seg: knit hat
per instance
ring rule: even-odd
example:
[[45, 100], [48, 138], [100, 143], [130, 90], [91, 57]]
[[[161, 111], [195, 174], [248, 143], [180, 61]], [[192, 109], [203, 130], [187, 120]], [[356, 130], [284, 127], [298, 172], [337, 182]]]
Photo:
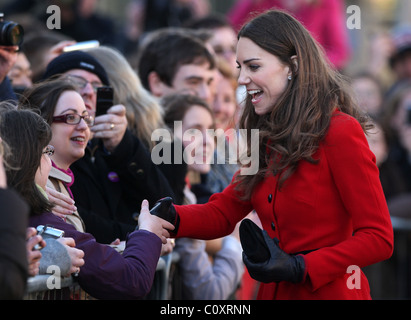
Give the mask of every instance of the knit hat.
[[47, 79], [55, 75], [63, 73], [73, 69], [82, 69], [95, 74], [99, 77], [103, 84], [107, 85], [109, 84], [107, 75], [105, 70], [101, 64], [93, 57], [89, 54], [85, 52], [81, 51], [73, 51], [71, 52], [63, 53], [54, 59], [49, 63], [43, 76], [43, 79]]

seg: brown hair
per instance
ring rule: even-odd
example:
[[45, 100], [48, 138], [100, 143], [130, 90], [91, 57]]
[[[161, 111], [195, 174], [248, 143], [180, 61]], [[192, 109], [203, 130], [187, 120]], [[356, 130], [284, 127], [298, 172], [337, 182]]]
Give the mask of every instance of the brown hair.
[[30, 88], [25, 90], [19, 101], [19, 109], [31, 109], [38, 110], [40, 114], [46, 121], [50, 125], [52, 124], [54, 112], [58, 101], [63, 92], [68, 91], [76, 91], [76, 87], [69, 81], [64, 79], [55, 78], [51, 78], [51, 79], [36, 83]]
[[191, 32], [187, 32], [183, 33], [181, 29], [169, 28], [154, 31], [145, 38], [139, 52], [138, 63], [138, 74], [145, 89], [150, 90], [148, 80], [149, 74], [154, 70], [158, 75], [162, 82], [171, 87], [175, 76], [181, 66], [191, 64], [199, 65], [208, 64], [210, 71], [216, 67], [214, 58], [202, 40]]
[[37, 215], [51, 211], [52, 205], [39, 189], [35, 182], [35, 176], [41, 162], [42, 152], [44, 148], [50, 141], [52, 136], [52, 132], [50, 127], [42, 117], [33, 110], [20, 110], [12, 109], [0, 112], [0, 136], [6, 142], [10, 149], [4, 156], [6, 163], [5, 167], [6, 171], [8, 185], [19, 193], [24, 198], [31, 208], [31, 215]]
[[176, 94], [167, 95], [162, 98], [161, 103], [165, 111], [164, 118], [165, 123], [171, 130], [173, 127], [174, 121], [182, 121], [185, 115], [189, 109], [195, 106], [200, 106], [207, 110], [214, 119], [212, 111], [209, 106], [207, 102], [195, 95], [187, 94], [176, 93]]
[[[356, 118], [366, 131], [368, 118], [357, 109], [348, 83], [341, 74], [331, 67], [325, 56], [323, 51], [305, 28], [292, 16], [284, 12], [276, 10], [269, 10], [253, 19], [243, 26], [239, 33], [237, 38], [246, 37], [266, 51], [274, 55], [292, 70], [292, 78], [284, 92], [272, 108], [270, 112], [264, 115], [257, 115], [251, 102], [251, 96], [247, 96], [243, 112], [240, 121], [240, 128], [247, 129], [247, 141], [248, 153], [251, 149], [251, 129], [259, 129], [259, 169], [255, 175], [238, 175], [235, 180], [239, 182], [237, 187], [242, 193], [242, 198], [249, 199], [256, 185], [269, 173], [280, 174], [280, 188], [284, 182], [296, 169], [300, 160], [305, 160], [313, 163], [317, 162], [312, 157], [326, 133], [334, 110], [338, 109]], [[297, 66], [292, 61], [292, 56], [296, 56]]]

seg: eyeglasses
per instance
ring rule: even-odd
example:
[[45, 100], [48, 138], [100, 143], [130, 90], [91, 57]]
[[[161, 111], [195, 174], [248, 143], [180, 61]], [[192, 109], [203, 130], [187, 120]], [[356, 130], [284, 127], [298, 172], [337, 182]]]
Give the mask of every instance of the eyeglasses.
[[52, 156], [54, 154], [55, 150], [53, 146], [51, 145], [47, 145], [42, 152], [42, 154], [47, 154], [45, 155]]
[[75, 75], [67, 75], [67, 79], [71, 81], [77, 88], [81, 90], [84, 89], [89, 83], [92, 87], [94, 92], [97, 92], [97, 88], [98, 88], [104, 85], [100, 82], [90, 82], [83, 78], [83, 77]]
[[91, 115], [86, 115], [82, 116], [76, 113], [72, 113], [70, 114], [66, 114], [58, 116], [53, 117], [53, 122], [64, 123], [72, 125], [76, 125], [80, 123], [81, 119], [83, 119], [89, 127], [93, 126], [94, 124], [94, 119]]

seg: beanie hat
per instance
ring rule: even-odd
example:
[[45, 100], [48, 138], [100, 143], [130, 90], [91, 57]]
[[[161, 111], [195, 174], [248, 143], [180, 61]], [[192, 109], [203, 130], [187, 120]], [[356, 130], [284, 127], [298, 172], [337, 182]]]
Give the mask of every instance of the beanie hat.
[[109, 83], [107, 75], [105, 70], [101, 64], [93, 57], [89, 54], [85, 52], [81, 51], [74, 51], [70, 52], [64, 53], [54, 59], [49, 63], [43, 76], [43, 79], [47, 79], [55, 75], [63, 73], [73, 69], [82, 69], [87, 71], [93, 73], [99, 77], [103, 84], [108, 85]]

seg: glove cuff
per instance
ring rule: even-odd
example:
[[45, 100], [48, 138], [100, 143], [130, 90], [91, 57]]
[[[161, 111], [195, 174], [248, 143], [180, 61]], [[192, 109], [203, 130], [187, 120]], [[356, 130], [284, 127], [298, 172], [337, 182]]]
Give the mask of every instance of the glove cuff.
[[174, 237], [176, 237], [178, 232], [180, 221], [180, 217], [173, 204], [172, 204], [170, 208], [170, 211], [173, 211], [173, 213], [175, 217], [175, 221], [171, 223], [175, 226], [174, 230], [170, 231], [170, 234]]
[[296, 283], [301, 283], [304, 281], [306, 274], [306, 270], [304, 257], [301, 255], [297, 255], [293, 257], [295, 261], [295, 262], [294, 266], [295, 270], [293, 279], [291, 279], [291, 282]]

